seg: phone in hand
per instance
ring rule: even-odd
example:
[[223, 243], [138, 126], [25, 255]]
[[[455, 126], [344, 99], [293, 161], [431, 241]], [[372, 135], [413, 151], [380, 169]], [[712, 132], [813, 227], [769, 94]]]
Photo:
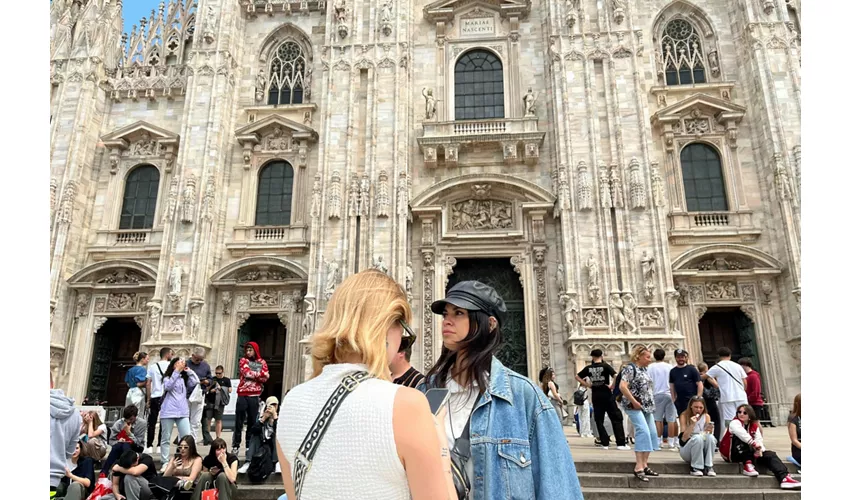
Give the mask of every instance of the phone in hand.
[[429, 405], [432, 415], [437, 415], [448, 400], [449, 390], [445, 388], [432, 388], [427, 391], [425, 395]]

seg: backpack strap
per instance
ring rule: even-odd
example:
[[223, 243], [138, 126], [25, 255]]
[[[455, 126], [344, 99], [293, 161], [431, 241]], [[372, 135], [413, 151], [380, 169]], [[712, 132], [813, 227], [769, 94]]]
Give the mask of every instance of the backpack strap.
[[328, 399], [305, 437], [296, 454], [294, 464], [294, 481], [296, 493], [296, 500], [300, 499], [302, 489], [306, 474], [310, 469], [318, 446], [342, 403], [359, 385], [362, 381], [372, 378], [365, 370], [351, 374], [346, 375]]

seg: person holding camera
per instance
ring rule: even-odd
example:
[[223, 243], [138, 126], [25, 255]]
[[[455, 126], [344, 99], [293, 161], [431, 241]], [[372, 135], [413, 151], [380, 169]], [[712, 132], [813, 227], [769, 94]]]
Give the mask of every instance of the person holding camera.
[[714, 423], [706, 412], [705, 400], [700, 396], [693, 396], [689, 401], [687, 408], [679, 417], [679, 428], [681, 432], [678, 437], [680, 446], [679, 453], [683, 460], [690, 464], [690, 474], [694, 476], [707, 476], [712, 477], [716, 476], [713, 466], [713, 455], [717, 443], [713, 434], [714, 428]]
[[191, 392], [200, 382], [198, 376], [186, 364], [184, 359], [175, 356], [171, 361], [164, 375], [163, 382], [164, 394], [161, 404], [160, 414], [161, 430], [161, 456], [163, 464], [168, 464], [170, 457], [171, 435], [174, 426], [176, 425], [180, 439], [191, 433], [190, 412], [188, 396]]

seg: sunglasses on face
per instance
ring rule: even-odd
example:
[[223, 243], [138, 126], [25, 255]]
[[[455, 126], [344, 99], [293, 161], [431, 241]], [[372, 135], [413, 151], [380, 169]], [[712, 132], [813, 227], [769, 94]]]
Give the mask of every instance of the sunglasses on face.
[[411, 327], [403, 320], [398, 320], [403, 329], [401, 341], [399, 348], [399, 351], [403, 351], [407, 349], [412, 346], [416, 339], [416, 336]]
[[186, 445], [181, 445], [177, 447], [177, 450], [187, 450], [190, 448]]
[[746, 414], [748, 413], [744, 410], [739, 410], [737, 413], [739, 415]]

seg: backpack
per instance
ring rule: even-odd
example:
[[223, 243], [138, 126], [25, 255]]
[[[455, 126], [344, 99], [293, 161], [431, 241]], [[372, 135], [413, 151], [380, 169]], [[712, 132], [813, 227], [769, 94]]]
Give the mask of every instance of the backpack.
[[582, 406], [587, 399], [586, 390], [577, 389], [574, 393], [573, 397], [573, 401], [576, 406]]
[[620, 384], [622, 380], [622, 375], [625, 369], [630, 366], [635, 366], [633, 362], [623, 367], [617, 375], [615, 379], [614, 388], [612, 393], [618, 403], [622, 398], [622, 393], [620, 389]]
[[250, 481], [255, 484], [262, 483], [275, 471], [275, 465], [272, 459], [272, 455], [270, 443], [263, 443], [254, 453], [247, 472], [247, 475]]

